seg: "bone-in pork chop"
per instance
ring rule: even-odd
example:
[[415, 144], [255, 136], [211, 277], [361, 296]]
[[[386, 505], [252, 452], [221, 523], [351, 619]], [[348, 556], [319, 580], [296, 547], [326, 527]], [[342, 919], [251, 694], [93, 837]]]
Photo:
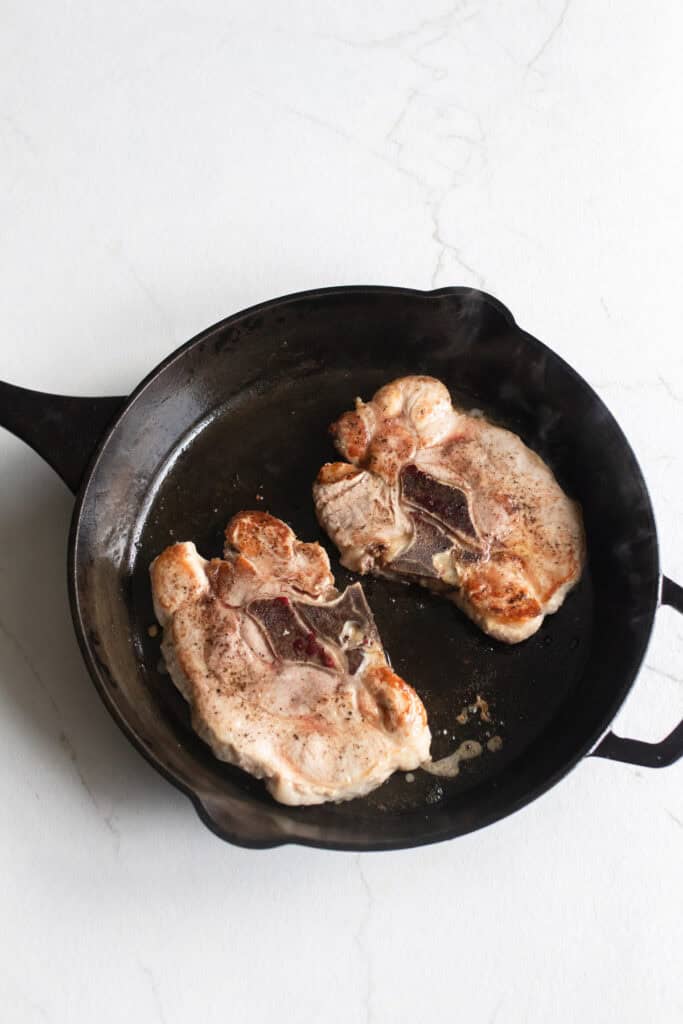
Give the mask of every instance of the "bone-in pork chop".
[[263, 779], [274, 798], [286, 804], [311, 804], [352, 799], [378, 787], [395, 769], [412, 770], [429, 758], [430, 736], [424, 708], [415, 691], [390, 669], [360, 583], [338, 594], [325, 551], [316, 543], [301, 543], [285, 523], [262, 512], [241, 512], [228, 523], [224, 559], [204, 560], [191, 542], [173, 544], [153, 562], [150, 569], [156, 615], [164, 628], [162, 649], [172, 679], [191, 707], [193, 727], [219, 757]]
[[556, 611], [580, 576], [584, 560], [584, 536], [580, 507], [565, 495], [548, 466], [513, 433], [453, 407], [448, 390], [439, 380], [423, 376], [408, 376], [384, 386], [367, 405], [358, 398], [355, 410], [344, 414], [331, 428], [338, 451], [349, 461], [323, 465], [313, 489], [318, 519], [340, 550], [342, 564], [351, 570], [413, 580], [450, 598], [487, 633], [500, 640], [515, 644], [536, 632], [546, 614]]

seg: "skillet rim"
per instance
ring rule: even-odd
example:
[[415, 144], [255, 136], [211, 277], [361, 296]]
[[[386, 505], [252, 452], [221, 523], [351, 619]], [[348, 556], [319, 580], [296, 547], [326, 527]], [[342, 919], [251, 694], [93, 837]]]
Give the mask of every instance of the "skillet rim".
[[[414, 848], [455, 838], [486, 827], [520, 810], [546, 793], [571, 772], [581, 760], [593, 750], [608, 732], [615, 717], [635, 683], [647, 651], [661, 594], [662, 580], [657, 527], [651, 500], [642, 469], [630, 444], [614, 415], [590, 384], [561, 356], [519, 326], [509, 308], [488, 292], [465, 286], [450, 286], [427, 290], [396, 286], [372, 285], [344, 285], [325, 287], [290, 293], [258, 303], [225, 317], [180, 345], [153, 368], [130, 393], [98, 442], [84, 472], [76, 497], [70, 525], [67, 553], [67, 572], [70, 609], [77, 639], [84, 661], [100, 698], [117, 725], [135, 748], [158, 773], [190, 799], [202, 823], [219, 838], [234, 845], [251, 849], [268, 849], [288, 845], [353, 852], [373, 852]], [[580, 742], [566, 761], [503, 808], [490, 811], [469, 827], [446, 828], [401, 839], [354, 842], [315, 840], [293, 832], [283, 835], [249, 838], [221, 826], [213, 817], [197, 791], [176, 776], [144, 743], [124, 717], [106, 683], [88, 637], [78, 587], [79, 530], [89, 486], [105, 450], [125, 415], [159, 374], [194, 347], [231, 324], [277, 306], [342, 294], [413, 296], [428, 300], [448, 296], [474, 295], [500, 312], [507, 321], [541, 352], [550, 355], [579, 387], [583, 388], [600, 405], [611, 421], [626, 455], [631, 459], [633, 473], [641, 487], [649, 520], [649, 542], [655, 583], [650, 594], [643, 597], [643, 607], [647, 609], [647, 629], [642, 628], [639, 647], [599, 726]]]

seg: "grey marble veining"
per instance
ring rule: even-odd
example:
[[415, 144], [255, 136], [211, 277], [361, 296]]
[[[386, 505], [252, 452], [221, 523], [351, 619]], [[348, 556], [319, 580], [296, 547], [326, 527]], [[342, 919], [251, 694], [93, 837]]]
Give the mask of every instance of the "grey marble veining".
[[[673, 0], [657, 4], [531, 0], [508, 5], [486, 0], [380, 4], [258, 0], [252, 3], [93, 5], [12, 5], [0, 34], [0, 377], [32, 387], [72, 394], [124, 394], [171, 349], [222, 316], [274, 295], [328, 284], [476, 285], [502, 298], [525, 327], [565, 356], [603, 397], [632, 441], [654, 498], [665, 572], [683, 581], [683, 359], [678, 312], [683, 228], [680, 45], [683, 11]], [[590, 760], [534, 805], [488, 830], [438, 847], [363, 857], [290, 848], [257, 853], [222, 845], [199, 824], [189, 802], [154, 773], [115, 728], [89, 682], [71, 630], [63, 571], [71, 498], [54, 474], [20, 442], [0, 432], [0, 777], [2, 786], [0, 1016], [12, 1022], [289, 1020], [399, 1022], [465, 1016], [498, 1024], [571, 1024], [575, 1021], [674, 1022], [683, 1016], [680, 891], [683, 820], [681, 765], [659, 772]], [[683, 621], [666, 608], [659, 615], [645, 668], [617, 723], [618, 732], [660, 739], [683, 710]]]

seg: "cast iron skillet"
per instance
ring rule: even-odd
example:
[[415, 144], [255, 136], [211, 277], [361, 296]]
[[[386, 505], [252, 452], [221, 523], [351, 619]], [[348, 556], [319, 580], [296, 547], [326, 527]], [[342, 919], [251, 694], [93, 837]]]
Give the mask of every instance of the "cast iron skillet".
[[[212, 327], [171, 355], [127, 398], [61, 398], [0, 384], [1, 422], [41, 453], [78, 495], [71, 529], [68, 566], [72, 612], [82, 652], [103, 701], [132, 742], [161, 773], [191, 797], [203, 821], [223, 839], [255, 848], [295, 842], [321, 847], [362, 850], [408, 847], [458, 836], [497, 820], [529, 802], [553, 785], [587, 753], [651, 767], [673, 763], [683, 752], [683, 722], [660, 744], [619, 738], [608, 730], [642, 663], [659, 600], [683, 611], [683, 589], [660, 575], [656, 529], [646, 486], [632, 451], [613, 417], [590, 387], [560, 358], [516, 325], [510, 312], [493, 297], [472, 289], [450, 288], [426, 293], [398, 288], [348, 287], [300, 293], [255, 306]], [[223, 525], [239, 509], [261, 508], [289, 522], [301, 538], [326, 542], [316, 523], [309, 489], [320, 465], [334, 456], [326, 427], [360, 395], [369, 398], [378, 386], [399, 374], [429, 373], [443, 380], [462, 407], [475, 407], [517, 432], [551, 464], [566, 490], [583, 504], [590, 564], [579, 586], [534, 638], [511, 648], [488, 639], [451, 605], [411, 586], [369, 580], [366, 591], [394, 667], [420, 691], [428, 710], [437, 758], [465, 739], [487, 740], [487, 731], [502, 736], [503, 748], [466, 763], [455, 781], [437, 780], [418, 770], [412, 783], [400, 772], [369, 797], [337, 806], [290, 808], [272, 802], [260, 782], [217, 760], [191, 730], [185, 703], [159, 669], [159, 640], [148, 635], [153, 616], [148, 580], [148, 562], [173, 539], [194, 539], [204, 556], [220, 554]], [[455, 717], [478, 694], [490, 703], [491, 725], [475, 716], [464, 726]], [[349, 581], [328, 544], [339, 584]]]

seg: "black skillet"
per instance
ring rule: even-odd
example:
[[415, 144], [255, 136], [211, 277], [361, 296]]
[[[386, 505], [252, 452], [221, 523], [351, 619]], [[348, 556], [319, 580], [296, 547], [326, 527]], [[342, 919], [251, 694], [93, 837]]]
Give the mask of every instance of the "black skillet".
[[[84, 658], [105, 704], [132, 742], [161, 773], [190, 796], [203, 821], [223, 839], [255, 848], [295, 842], [321, 847], [363, 850], [407, 847], [455, 837], [493, 822], [528, 803], [562, 778], [586, 753], [652, 767], [670, 764], [683, 754], [683, 722], [661, 744], [618, 738], [608, 729], [640, 669], [660, 600], [683, 612], [683, 589], [660, 574], [654, 515], [641, 471], [622, 431], [596, 394], [563, 360], [519, 328], [504, 305], [480, 291], [455, 287], [431, 292], [376, 287], [348, 287], [307, 292], [275, 300], [230, 317], [183, 346], [148, 376], [129, 398], [87, 399], [45, 395], [0, 383], [0, 422], [41, 453], [78, 495], [70, 535], [68, 566], [72, 614]], [[447, 754], [464, 739], [479, 739], [485, 750], [450, 783], [417, 771], [412, 781], [400, 772], [369, 797], [337, 806], [290, 808], [275, 804], [258, 781], [216, 759], [191, 730], [185, 704], [159, 668], [159, 639], [147, 635], [153, 620], [147, 565], [173, 539], [193, 539], [205, 556], [220, 554], [224, 523], [239, 509], [260, 508], [288, 521], [303, 540], [321, 539], [309, 492], [319, 465], [334, 456], [326, 428], [359, 395], [368, 398], [382, 382], [413, 372], [442, 378], [462, 407], [475, 407], [517, 432], [550, 463], [566, 490], [584, 505], [590, 567], [561, 610], [531, 639], [512, 648], [487, 639], [451, 605], [411, 586], [368, 580], [367, 594], [394, 667], [419, 690], [429, 712], [435, 758]], [[477, 712], [463, 725], [456, 716], [479, 695], [489, 703], [491, 724]], [[349, 581], [328, 544], [339, 584]], [[484, 745], [495, 732], [503, 747], [493, 754]]]

